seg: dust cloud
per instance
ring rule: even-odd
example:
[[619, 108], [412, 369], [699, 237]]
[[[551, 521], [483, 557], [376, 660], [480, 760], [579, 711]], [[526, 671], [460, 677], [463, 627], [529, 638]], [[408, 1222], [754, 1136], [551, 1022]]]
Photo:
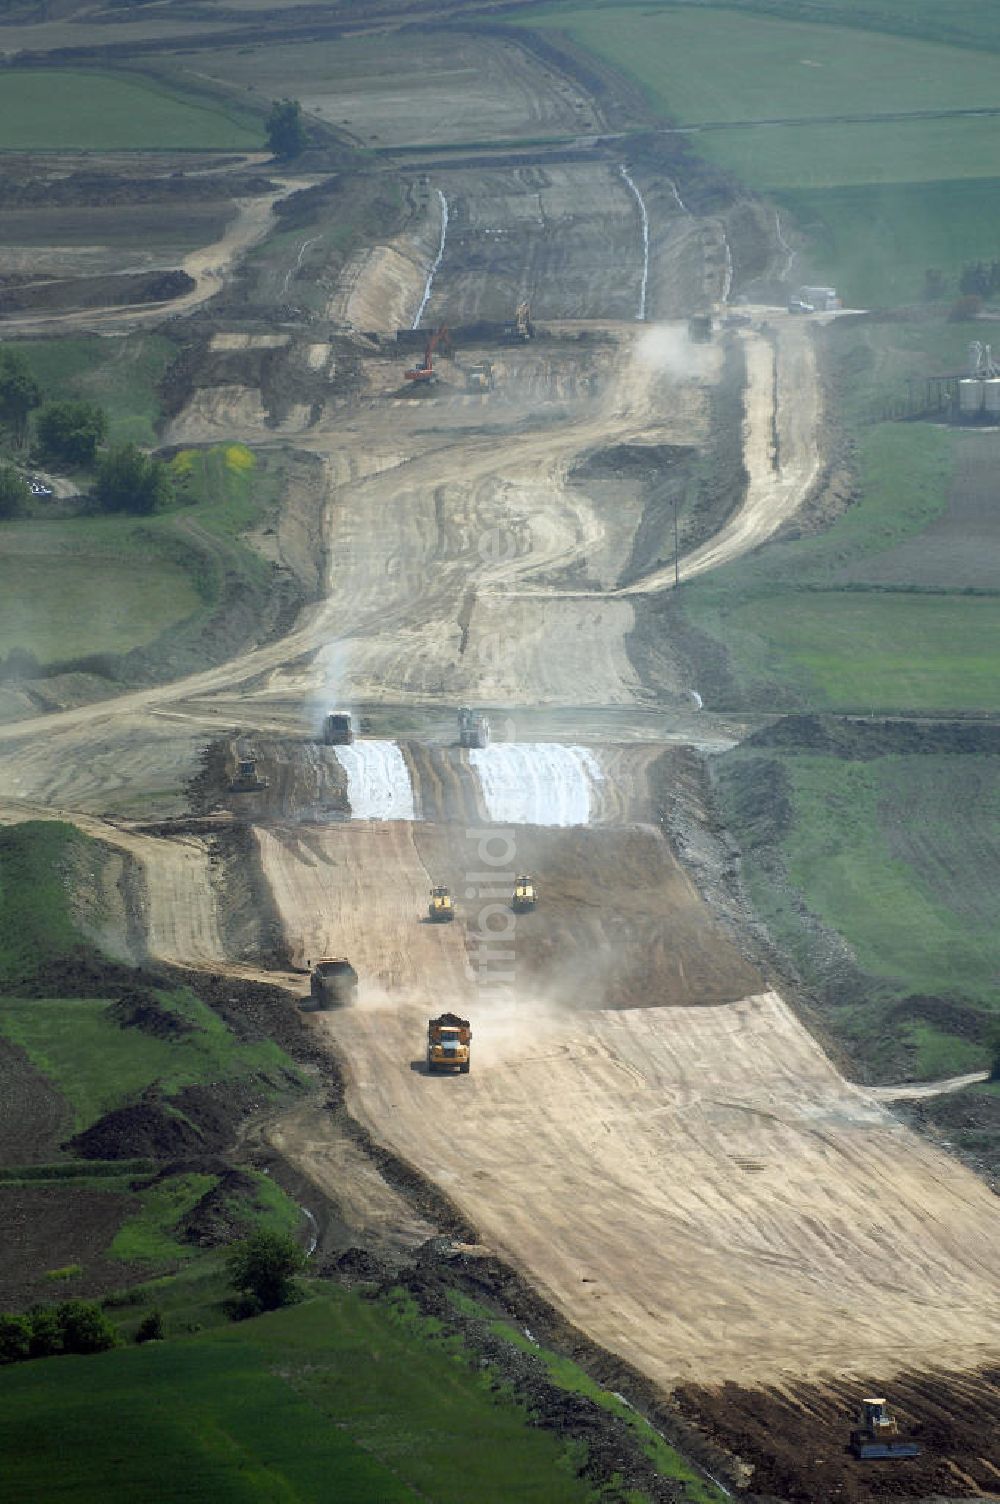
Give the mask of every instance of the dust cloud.
[[676, 324], [659, 324], [651, 327], [635, 343], [635, 360], [639, 365], [676, 380], [699, 378], [711, 373], [712, 356], [708, 345], [692, 343], [685, 325]]

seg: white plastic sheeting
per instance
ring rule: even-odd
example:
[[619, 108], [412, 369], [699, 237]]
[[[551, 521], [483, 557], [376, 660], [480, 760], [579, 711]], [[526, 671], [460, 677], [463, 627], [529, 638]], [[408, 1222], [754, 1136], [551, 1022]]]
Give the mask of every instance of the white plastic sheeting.
[[396, 742], [364, 739], [337, 748], [336, 755], [347, 776], [347, 791], [352, 817], [356, 819], [412, 821], [416, 819], [415, 802], [409, 769]]
[[595, 785], [603, 781], [603, 773], [594, 754], [585, 747], [548, 743], [495, 743], [486, 748], [470, 750], [469, 759], [478, 777], [489, 821], [498, 823], [560, 826], [589, 824], [595, 800]]

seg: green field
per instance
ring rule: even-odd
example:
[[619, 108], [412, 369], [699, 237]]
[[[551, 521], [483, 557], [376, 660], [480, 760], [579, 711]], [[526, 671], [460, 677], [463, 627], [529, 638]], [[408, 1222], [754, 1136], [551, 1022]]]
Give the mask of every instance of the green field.
[[[41, 665], [91, 654], [116, 653], [151, 644], [164, 630], [194, 613], [200, 605], [199, 592], [182, 565], [167, 558], [144, 557], [142, 548], [122, 549], [122, 528], [115, 522], [105, 529], [95, 520], [76, 530], [59, 553], [51, 554], [51, 524], [15, 524], [4, 529], [4, 542], [12, 551], [0, 560], [0, 656], [15, 648], [29, 650]], [[84, 545], [77, 556], [70, 550], [73, 541]], [[112, 546], [106, 555], [101, 551], [105, 542]]]
[[[719, 783], [727, 818], [743, 849], [744, 873], [755, 908], [784, 952], [826, 1001], [825, 1022], [879, 1072], [932, 1078], [984, 1068], [989, 1064], [988, 1021], [1000, 1006], [1000, 893], [995, 852], [1000, 831], [1000, 783], [993, 758], [942, 754], [888, 755], [862, 760], [789, 752], [747, 750], [723, 758]], [[817, 936], [810, 914], [848, 943], [850, 965]]]
[[[685, 4], [732, 13], [883, 32], [891, 35], [916, 37], [987, 50], [1000, 50], [1000, 14], [980, 0], [949, 0], [945, 6], [938, 0], [864, 0], [863, 8], [856, 0], [645, 0], [643, 8], [647, 14]], [[635, 9], [635, 0], [595, 0], [588, 10]], [[567, 0], [566, 9], [577, 11], [580, 7]]]
[[81, 150], [256, 149], [264, 144], [262, 124], [249, 112], [229, 102], [183, 92], [158, 81], [132, 75], [92, 71], [38, 69], [5, 69], [0, 101], [0, 150], [16, 151], [67, 149]]
[[227, 589], [240, 579], [247, 594], [266, 591], [272, 575], [268, 563], [239, 540], [277, 498], [282, 485], [280, 461], [260, 463], [243, 445], [229, 445], [206, 451], [187, 451], [172, 463], [178, 501], [170, 511], [140, 520], [122, 515], [22, 521], [3, 524], [4, 557], [0, 561], [0, 656], [14, 649], [31, 654], [39, 665], [73, 665], [96, 654], [121, 655], [138, 648], [174, 647], [181, 622], [187, 635], [198, 634]]
[[614, 1415], [635, 1434], [661, 1477], [672, 1479], [684, 1485], [684, 1497], [688, 1504], [721, 1504], [723, 1496], [719, 1490], [704, 1481], [648, 1421], [618, 1394], [603, 1387], [574, 1361], [538, 1344], [519, 1328], [494, 1317], [490, 1311], [459, 1291], [451, 1291], [452, 1302], [459, 1311], [485, 1321], [491, 1332], [521, 1351], [540, 1360], [553, 1383], [566, 1392], [583, 1396], [602, 1409]]
[[[921, 110], [1000, 106], [1000, 73], [992, 56], [978, 56], [974, 51], [842, 27], [800, 23], [695, 6], [661, 9], [617, 6], [611, 9], [575, 9], [530, 16], [527, 25], [564, 29], [579, 43], [636, 77], [659, 110], [681, 124]], [[801, 151], [808, 152], [810, 133], [800, 131]]]
[[576, 1477], [576, 1455], [557, 1437], [532, 1425], [524, 1409], [456, 1344], [404, 1306], [334, 1291], [282, 1312], [178, 1341], [121, 1350], [86, 1359], [60, 1358], [23, 1364], [0, 1373], [0, 1450], [6, 1487], [21, 1499], [73, 1499], [75, 1504], [105, 1504], [109, 1498], [173, 1501], [210, 1497], [228, 1504], [339, 1498], [354, 1504], [404, 1504], [421, 1499], [439, 1504], [592, 1504], [598, 1495]]
[[959, 595], [916, 594], [889, 592], [812, 592], [789, 592], [768, 601], [753, 601], [725, 613], [726, 638], [733, 644], [745, 640], [736, 655], [769, 663], [776, 681], [792, 687], [808, 708], [861, 712], [994, 712], [1000, 709], [1000, 686], [995, 647], [1000, 635], [1000, 597], [975, 598]]
[[957, 578], [940, 591], [908, 589], [905, 576], [893, 580], [893, 588], [860, 588], [854, 583], [863, 565], [920, 534], [944, 512], [954, 459], [956, 432], [944, 428], [885, 424], [861, 430], [859, 445], [861, 500], [817, 538], [780, 543], [682, 587], [683, 610], [690, 621], [725, 647], [730, 680], [712, 703], [728, 708], [843, 710], [863, 713], [901, 711], [994, 711], [1000, 708], [1000, 684], [992, 645], [1000, 628], [1000, 596], [963, 593], [965, 580]]
[[88, 336], [10, 342], [9, 346], [23, 355], [42, 389], [45, 401], [82, 400], [97, 403], [108, 413], [110, 442], [132, 442], [150, 447], [156, 443], [155, 425], [163, 413], [157, 387], [179, 349], [173, 341], [160, 335], [138, 334], [123, 338]]
[[[816, 117], [992, 107], [1000, 103], [1000, 75], [994, 56], [959, 47], [890, 35], [857, 26], [815, 24], [820, 17], [856, 21], [850, 6], [803, 7], [791, 4], [762, 5], [729, 10], [703, 5], [565, 8], [529, 18], [532, 26], [557, 27], [640, 82], [658, 114], [684, 124], [792, 119], [795, 125], [750, 125], [698, 132], [686, 138], [694, 150], [760, 192], [772, 194], [808, 241], [799, 275], [834, 282], [852, 307], [881, 307], [920, 299], [926, 267], [940, 267], [954, 282], [964, 263], [1000, 256], [1000, 179], [1000, 117], [890, 120], [810, 125]], [[908, 30], [909, 7], [882, 5], [875, 10]], [[980, 8], [980, 19], [993, 43], [1000, 46], [1000, 26]], [[975, 12], [963, 10], [964, 24], [976, 25]]]

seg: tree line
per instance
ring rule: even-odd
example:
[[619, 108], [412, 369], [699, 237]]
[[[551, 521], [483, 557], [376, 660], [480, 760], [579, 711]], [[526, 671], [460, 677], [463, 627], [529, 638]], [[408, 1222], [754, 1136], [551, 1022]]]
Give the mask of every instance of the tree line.
[[[102, 511], [149, 515], [168, 504], [174, 492], [168, 465], [130, 443], [107, 444], [108, 420], [105, 410], [96, 403], [79, 400], [44, 401], [42, 389], [21, 350], [0, 346], [0, 429], [9, 449], [42, 462], [93, 472], [92, 496]], [[9, 461], [0, 463], [0, 520], [22, 516], [31, 499], [31, 490], [19, 467]]]
[[[36, 1305], [24, 1314], [0, 1313], [0, 1366], [51, 1356], [104, 1352], [120, 1345], [119, 1331], [97, 1303], [74, 1298], [54, 1306]], [[303, 1293], [293, 1277], [306, 1267], [306, 1255], [292, 1238], [260, 1228], [247, 1239], [231, 1247], [226, 1264], [233, 1296], [223, 1307], [232, 1320], [242, 1320], [297, 1302]], [[138, 1326], [133, 1339], [139, 1344], [163, 1337], [162, 1313], [153, 1309]]]

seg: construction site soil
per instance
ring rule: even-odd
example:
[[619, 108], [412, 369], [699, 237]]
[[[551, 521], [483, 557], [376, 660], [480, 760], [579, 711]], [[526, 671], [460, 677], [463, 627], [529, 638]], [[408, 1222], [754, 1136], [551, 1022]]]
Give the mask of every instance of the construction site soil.
[[[407, 188], [373, 233], [326, 257], [327, 169], [244, 198], [221, 240], [182, 259], [195, 288], [171, 306], [189, 349], [171, 377], [166, 443], [294, 441], [298, 481], [255, 544], [299, 582], [268, 616], [231, 598], [201, 648], [165, 644], [119, 698], [82, 705], [82, 689], [0, 728], [1, 819], [68, 817], [119, 857], [107, 932], [145, 971], [86, 958], [86, 995], [111, 996], [126, 1028], [162, 1029], [143, 992], [150, 985], [189, 984], [243, 1040], [277, 1040], [316, 1087], [273, 1109], [253, 1082], [141, 1095], [73, 1139], [70, 1153], [213, 1168], [230, 1190], [248, 1167], [268, 1169], [317, 1219], [319, 1265], [340, 1277], [402, 1279], [429, 1312], [444, 1311], [450, 1281], [582, 1363], [742, 1498], [811, 1501], [987, 1496], [1000, 1479], [997, 1425], [997, 1201], [981, 1179], [843, 1074], [772, 984], [781, 974], [752, 926], [703, 761], [761, 727], [704, 713], [705, 684], [726, 669], [674, 609], [673, 585], [738, 558], [800, 520], [828, 474], [815, 325], [751, 303], [723, 340], [693, 344], [686, 322], [785, 264], [770, 214], [666, 137], [622, 141], [570, 160], [539, 146], [474, 167], [482, 78], [491, 79], [491, 119], [524, 122], [525, 87], [537, 93], [536, 118], [619, 124], [639, 103], [533, 38], [504, 90], [503, 60], [517, 44], [464, 31], [468, 73], [450, 95], [434, 150], [378, 159]], [[57, 1227], [48, 1187], [0, 1185], [19, 1221], [25, 1291], [44, 1263], [99, 1262], [129, 1199], [80, 1189], [86, 1261]], [[533, 1360], [490, 1348], [548, 1422], [592, 1445], [595, 1482], [610, 1467], [657, 1499], [673, 1498], [611, 1422], [545, 1382]], [[887, 1389], [905, 1421], [921, 1428], [924, 1456], [891, 1471], [843, 1456], [853, 1406], [867, 1385]], [[413, 350], [394, 342], [397, 328], [508, 321], [527, 297], [538, 337], [435, 351], [436, 384], [414, 400]], [[398, 71], [358, 71], [358, 124], [380, 119], [378, 98], [426, 99], [441, 35], [393, 37]], [[443, 1007], [473, 1019], [473, 1072], [450, 1081], [425, 1073], [426, 1017]], [[770, 764], [782, 737], [867, 756], [896, 730], [822, 722], [765, 729], [751, 750]], [[347, 954], [361, 977], [359, 1007], [326, 1013], [308, 1007], [305, 963], [321, 954]], [[141, 46], [196, 48], [198, 68], [218, 44], [219, 23], [148, 16], [128, 24]], [[462, 702], [489, 708], [497, 735], [483, 763], [454, 746], [454, 710]], [[59, 314], [58, 329], [153, 327], [154, 309]], [[13, 1060], [44, 1146], [64, 1130], [50, 1095]], [[196, 1242], [232, 1235], [223, 1192], [195, 1210], [185, 1231]], [[349, 752], [318, 744], [329, 707], [353, 709], [362, 734]], [[228, 789], [237, 749], [250, 744], [269, 787], [243, 796]], [[542, 898], [504, 937], [509, 929], [509, 882], [529, 868]], [[456, 892], [457, 923], [421, 923], [432, 881]], [[979, 749], [985, 727], [905, 726], [900, 739], [962, 736]], [[274, 42], [275, 25], [226, 19], [232, 43]], [[126, 44], [92, 20], [79, 22], [81, 44]], [[493, 390], [469, 381], [470, 363], [493, 362]], [[290, 235], [267, 238], [283, 201]]]

